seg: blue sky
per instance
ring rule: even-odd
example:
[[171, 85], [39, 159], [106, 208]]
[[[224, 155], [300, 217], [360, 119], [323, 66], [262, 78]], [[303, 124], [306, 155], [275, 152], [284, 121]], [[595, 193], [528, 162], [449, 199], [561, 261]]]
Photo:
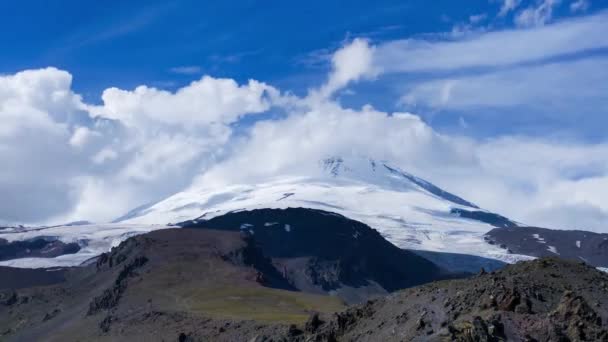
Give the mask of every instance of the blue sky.
[[[71, 71], [75, 77], [74, 88], [85, 95], [92, 101], [98, 101], [101, 90], [111, 86], [130, 88], [140, 84], [157, 84], [164, 87], [176, 87], [207, 73], [220, 77], [230, 77], [242, 81], [251, 78], [259, 79], [300, 92], [318, 81], [310, 78], [311, 64], [322, 64], [310, 57], [316, 53], [329, 52], [350, 36], [366, 35], [379, 40], [430, 32], [441, 32], [452, 28], [443, 16], [447, 13], [458, 19], [467, 18], [470, 10], [481, 11], [490, 7], [485, 1], [471, 1], [471, 9], [453, 5], [451, 1], [437, 1], [433, 6], [424, 1], [387, 1], [380, 3], [365, 1], [312, 1], [300, 2], [268, 1], [261, 5], [256, 1], [90, 1], [64, 1], [50, 3], [46, 1], [26, 1], [22, 2], [3, 2], [0, 11], [4, 14], [0, 26], [2, 33], [0, 43], [14, 48], [8, 49], [0, 56], [2, 72], [9, 73], [28, 68], [54, 66]], [[195, 65], [201, 72], [192, 71], [193, 75], [173, 74], [170, 69]]]
[[[297, 91], [315, 84], [316, 80], [305, 82], [313, 66], [326, 67], [314, 59], [315, 54], [329, 53], [350, 37], [368, 37], [376, 42], [411, 37], [424, 34], [450, 32], [455, 25], [469, 21], [470, 15], [493, 15], [502, 6], [498, 1], [468, 0], [465, 6], [450, 0], [436, 1], [312, 1], [300, 2], [266, 1], [261, 6], [259, 1], [72, 1], [67, 0], [58, 2], [38, 1], [3, 2], [0, 6], [2, 14], [0, 43], [11, 48], [5, 49], [0, 57], [1, 72], [8, 73], [29, 68], [53, 66], [71, 71], [75, 75], [74, 89], [97, 101], [100, 91], [110, 86], [130, 88], [143, 83], [177, 87], [205, 73], [242, 80], [254, 78]], [[195, 66], [201, 69], [188, 77], [171, 73], [171, 68]], [[496, 28], [513, 26], [510, 16], [493, 21]], [[555, 18], [572, 15], [565, 4], [556, 10]], [[598, 11], [608, 5], [598, 0], [588, 12]], [[291, 80], [300, 72], [305, 84]]]
[[[502, 5], [501, 1], [467, 0], [466, 4], [449, 0], [435, 1], [312, 1], [300, 2], [266, 1], [261, 6], [259, 1], [67, 1], [35, 1], [3, 2], [0, 6], [2, 17], [0, 24], [0, 44], [7, 47], [0, 56], [0, 72], [9, 74], [20, 70], [51, 66], [70, 71], [74, 77], [73, 88], [90, 102], [99, 103], [102, 90], [112, 86], [128, 89], [144, 84], [166, 89], [176, 89], [205, 74], [232, 78], [240, 82], [252, 78], [269, 83], [281, 89], [301, 94], [321, 81], [329, 67], [325, 57], [347, 40], [356, 37], [366, 37], [377, 44], [385, 41], [425, 36], [431, 39], [445, 39], [444, 34], [465, 25], [485, 27], [490, 30], [500, 30], [514, 27], [515, 10], [504, 16], [496, 16]], [[440, 130], [458, 130], [462, 118], [478, 128], [468, 133], [482, 136], [528, 130], [532, 133], [561, 130], [572, 123], [565, 120], [553, 119], [539, 127], [535, 121], [524, 117], [511, 117], [508, 112], [494, 111], [492, 115], [467, 117], [467, 112], [452, 110], [458, 114], [437, 116], [431, 111], [420, 114]], [[387, 110], [396, 110], [395, 99], [387, 96], [380, 82], [364, 88], [368, 96], [363, 101], [347, 97], [343, 100], [356, 106], [373, 96], [375, 106]], [[604, 1], [595, 1], [584, 11], [572, 12], [566, 0], [553, 8], [552, 21], [597, 12], [608, 6]], [[578, 130], [563, 132], [588, 139], [598, 139], [595, 123]], [[476, 15], [481, 18], [478, 23], [470, 23]], [[404, 76], [398, 81], [404, 83]]]
[[[7, 164], [0, 176], [0, 192], [14, 195], [14, 203], [0, 206], [0, 221], [39, 222], [68, 219], [109, 220], [140, 204], [158, 200], [184, 188], [202, 173], [249, 159], [240, 150], [267, 158], [264, 147], [287, 146], [280, 160], [267, 161], [280, 170], [291, 170], [290, 157], [297, 150], [312, 160], [324, 153], [350, 153], [356, 145], [359, 153], [384, 157], [478, 204], [522, 220], [551, 220], [566, 227], [584, 214], [590, 227], [608, 218], [608, 167], [608, 81], [608, 3], [600, 0], [334, 1], [7, 1], [0, 3], [0, 118], [4, 126], [0, 132], [0, 156]], [[329, 128], [341, 132], [326, 133], [335, 139], [327, 142], [319, 138]], [[112, 198], [112, 205], [95, 206], [99, 198]], [[291, 140], [285, 140], [279, 133], [291, 130]], [[313, 145], [317, 154], [305, 152]], [[530, 200], [530, 208], [520, 203]]]

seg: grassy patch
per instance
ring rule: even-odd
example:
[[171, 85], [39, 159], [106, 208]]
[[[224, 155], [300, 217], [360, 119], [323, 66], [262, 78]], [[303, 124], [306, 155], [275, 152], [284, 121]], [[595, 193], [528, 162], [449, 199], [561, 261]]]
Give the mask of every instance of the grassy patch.
[[182, 303], [187, 305], [189, 310], [219, 317], [246, 319], [268, 322], [275, 322], [299, 324], [304, 323], [312, 311], [329, 313], [342, 310], [344, 306], [340, 299], [333, 297], [259, 287], [223, 287], [218, 288], [194, 289], [182, 298]]

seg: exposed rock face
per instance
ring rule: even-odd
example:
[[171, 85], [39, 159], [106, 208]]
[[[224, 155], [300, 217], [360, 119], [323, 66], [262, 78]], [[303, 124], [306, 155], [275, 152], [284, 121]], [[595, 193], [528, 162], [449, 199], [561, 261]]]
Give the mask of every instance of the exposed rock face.
[[29, 257], [44, 258], [53, 258], [61, 255], [77, 253], [80, 249], [80, 246], [76, 243], [64, 243], [55, 239], [47, 237], [40, 237], [29, 240], [8, 242], [6, 239], [0, 239], [0, 261]]
[[108, 310], [113, 308], [118, 305], [118, 302], [126, 289], [128, 283], [128, 279], [136, 275], [136, 270], [140, 268], [146, 264], [148, 260], [146, 256], [139, 256], [134, 259], [128, 264], [123, 267], [112, 286], [104, 291], [101, 295], [94, 298], [90, 304], [87, 315], [93, 315], [103, 310]]
[[459, 275], [450, 274], [426, 259], [414, 253], [398, 248], [387, 241], [376, 231], [364, 224], [337, 214], [312, 209], [296, 208], [287, 209], [263, 209], [231, 213], [205, 221], [191, 221], [182, 223], [182, 227], [239, 231], [249, 236], [264, 255], [272, 259], [274, 266], [293, 287], [299, 290], [316, 293], [333, 293], [346, 301], [351, 303], [364, 301], [373, 295], [381, 295], [397, 290], [440, 279], [453, 278]]
[[514, 253], [539, 257], [548, 257], [557, 256], [564, 258], [583, 261], [597, 267], [608, 267], [608, 234], [603, 234], [584, 231], [578, 231], [556, 230], [533, 227], [508, 227], [494, 229], [486, 234], [486, 240], [491, 243], [498, 245]]
[[554, 324], [553, 332], [556, 336], [565, 337], [572, 341], [604, 341], [608, 340], [607, 322], [602, 320], [602, 318], [587, 302], [582, 296], [576, 295], [571, 291], [566, 291], [559, 303], [556, 309], [549, 314], [549, 320]]
[[[279, 226], [287, 235], [304, 229], [303, 240], [289, 248], [273, 243], [287, 239], [273, 230], [268, 230], [266, 239], [254, 220], [238, 231], [207, 229], [175, 229], [158, 231], [129, 239], [85, 267], [62, 270], [64, 281], [40, 287], [40, 272], [51, 274], [61, 271], [35, 270], [30, 286], [11, 288], [9, 278], [0, 277], [0, 341], [144, 340], [189, 341], [540, 341], [608, 341], [608, 275], [582, 263], [555, 259], [544, 259], [512, 265], [498, 271], [481, 272], [467, 279], [445, 280], [399, 291], [346, 308], [335, 296], [319, 295], [324, 289], [343, 289], [348, 282], [365, 280], [377, 284], [396, 284], [398, 280], [382, 277], [371, 268], [376, 265], [383, 271], [391, 270], [403, 256], [409, 261], [410, 254], [400, 254], [378, 242], [369, 246], [365, 243], [375, 239], [374, 234], [336, 215], [335, 229], [338, 233], [326, 246], [336, 246], [332, 251], [305, 233], [307, 228], [293, 224], [288, 233], [284, 226]], [[312, 225], [312, 232], [329, 228]], [[14, 270], [0, 268], [0, 276]], [[395, 263], [376, 264], [387, 258]], [[361, 275], [378, 277], [371, 281]], [[354, 254], [342, 254], [350, 249]]]
[[[63, 270], [64, 281], [47, 287], [22, 287], [16, 290], [6, 285], [9, 279], [0, 278], [0, 340], [34, 340], [57, 341], [90, 340], [123, 340], [133, 338], [197, 341], [203, 340], [238, 341], [244, 336], [299, 336], [304, 333], [299, 326], [292, 326], [294, 321], [304, 323], [310, 310], [329, 312], [340, 310], [345, 306], [340, 300], [327, 296], [307, 294], [294, 289], [272, 262], [254, 243], [251, 236], [237, 232], [197, 229], [169, 229], [131, 238], [85, 267]], [[51, 275], [55, 271], [35, 270]], [[15, 269], [5, 268], [5, 273]]]
[[454, 208], [450, 210], [452, 214], [455, 214], [461, 217], [475, 220], [483, 222], [490, 224], [495, 227], [501, 228], [510, 227], [517, 227], [518, 225], [512, 221], [505, 217], [494, 213], [484, 211], [476, 210], [467, 210], [458, 208]]

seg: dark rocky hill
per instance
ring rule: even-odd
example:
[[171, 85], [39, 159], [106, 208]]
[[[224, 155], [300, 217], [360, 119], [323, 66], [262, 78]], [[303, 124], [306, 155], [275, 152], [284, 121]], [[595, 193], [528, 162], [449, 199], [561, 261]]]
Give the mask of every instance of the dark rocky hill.
[[[45, 270], [23, 270], [0, 267], [0, 341], [364, 341], [608, 341], [608, 275], [580, 262], [552, 258], [521, 263], [488, 273], [484, 272], [466, 279], [441, 280], [394, 292], [400, 286], [409, 286], [443, 277], [453, 277], [423, 258], [392, 246], [377, 233], [363, 224], [327, 212], [291, 209], [278, 211], [266, 210], [233, 213], [207, 221], [184, 223], [196, 227], [162, 230], [131, 238], [82, 267]], [[346, 306], [341, 298], [348, 300], [372, 298], [362, 303]]]
[[486, 234], [486, 240], [491, 243], [496, 244], [508, 249], [513, 253], [533, 256], [538, 257], [545, 257], [558, 256], [564, 258], [583, 261], [597, 267], [608, 267], [608, 234], [604, 234], [585, 231], [569, 230], [557, 230], [534, 227], [508, 227], [494, 229]]
[[[395, 247], [369, 227], [335, 214], [315, 210], [290, 209], [286, 210], [263, 210], [228, 214], [209, 221], [190, 224], [197, 227], [156, 231], [129, 239], [116, 248], [81, 267], [50, 270], [21, 270], [10, 268], [0, 268], [0, 290], [0, 340], [50, 341], [152, 339], [176, 340], [180, 334], [214, 340], [239, 341], [240, 337], [264, 334], [275, 337], [292, 334], [298, 330], [290, 324], [303, 324], [312, 312], [332, 313], [344, 309], [344, 301], [358, 302], [403, 288], [452, 276], [422, 257]], [[19, 277], [19, 283], [9, 279], [13, 276]]]
[[[303, 323], [311, 311], [334, 312], [344, 308], [339, 298], [305, 293], [295, 290], [253, 243], [250, 236], [236, 232], [196, 229], [169, 229], [131, 238], [85, 267], [64, 269], [57, 273], [35, 270], [22, 271], [10, 268], [0, 268], [0, 340], [15, 341], [167, 340], [174, 341], [183, 333], [193, 334], [214, 340], [235, 341], [241, 336], [261, 333], [277, 335], [287, 331], [290, 323]], [[19, 276], [22, 281], [17, 284], [6, 276]]]
[[494, 213], [478, 210], [467, 210], [459, 208], [452, 208], [450, 211], [451, 213], [459, 216], [465, 218], [475, 220], [489, 224], [495, 227], [501, 228], [506, 227], [517, 227], [518, 225], [514, 222], [503, 216]]
[[0, 291], [8, 289], [18, 289], [39, 286], [51, 285], [64, 282], [66, 270], [61, 268], [37, 269], [25, 269], [0, 266]]
[[582, 263], [553, 258], [524, 262], [509, 266], [497, 272], [482, 274], [468, 279], [437, 282], [399, 292], [378, 300], [370, 301], [329, 317], [315, 316], [306, 326], [306, 332], [294, 340], [305, 341], [557, 341], [608, 341], [608, 275]]
[[399, 248], [384, 239], [377, 231], [362, 223], [337, 214], [313, 209], [290, 208], [288, 209], [263, 209], [230, 213], [209, 220], [184, 222], [180, 226], [192, 228], [218, 229], [245, 233], [250, 235], [258, 248], [267, 256], [272, 259], [273, 264], [294, 287], [302, 291], [323, 294], [331, 293], [350, 303], [362, 301], [373, 295], [383, 294], [436, 280], [455, 277], [419, 255]]

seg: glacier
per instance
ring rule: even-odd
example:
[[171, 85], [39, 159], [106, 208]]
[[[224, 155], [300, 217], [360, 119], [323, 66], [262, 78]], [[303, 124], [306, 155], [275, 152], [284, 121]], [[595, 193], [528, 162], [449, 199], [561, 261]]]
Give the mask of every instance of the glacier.
[[79, 265], [110, 249], [130, 237], [159, 229], [176, 228], [178, 223], [191, 220], [204, 220], [230, 212], [266, 208], [280, 209], [302, 207], [334, 212], [364, 223], [377, 230], [389, 241], [401, 248], [416, 250], [472, 255], [511, 263], [534, 258], [529, 256], [513, 254], [501, 247], [490, 244], [484, 240], [484, 235], [496, 226], [473, 219], [462, 217], [454, 209], [483, 211], [478, 206], [385, 162], [363, 157], [333, 157], [322, 159], [318, 164], [318, 171], [311, 175], [285, 175], [271, 177], [264, 181], [250, 184], [234, 184], [226, 186], [206, 186], [194, 185], [159, 202], [139, 207], [109, 224], [92, 224], [34, 228], [13, 228], [0, 230], [0, 238], [10, 241], [30, 239], [40, 236], [53, 236], [66, 243], [78, 242], [82, 249], [78, 253], [51, 258], [27, 258], [1, 261], [0, 265], [31, 268], [42, 267], [73, 266]]
[[123, 222], [140, 224], [164, 222], [173, 224], [193, 219], [204, 220], [233, 211], [266, 208], [276, 209], [302, 207], [334, 212], [364, 223], [377, 230], [388, 240], [399, 247], [409, 249], [475, 255], [511, 263], [532, 258], [527, 256], [511, 254], [505, 249], [486, 243], [483, 235], [495, 227], [489, 224], [454, 214], [452, 209], [481, 210], [478, 206], [383, 161], [358, 157], [332, 157], [319, 161], [320, 172], [312, 176], [278, 176], [255, 184], [236, 184], [220, 187], [194, 186], [131, 215]]

